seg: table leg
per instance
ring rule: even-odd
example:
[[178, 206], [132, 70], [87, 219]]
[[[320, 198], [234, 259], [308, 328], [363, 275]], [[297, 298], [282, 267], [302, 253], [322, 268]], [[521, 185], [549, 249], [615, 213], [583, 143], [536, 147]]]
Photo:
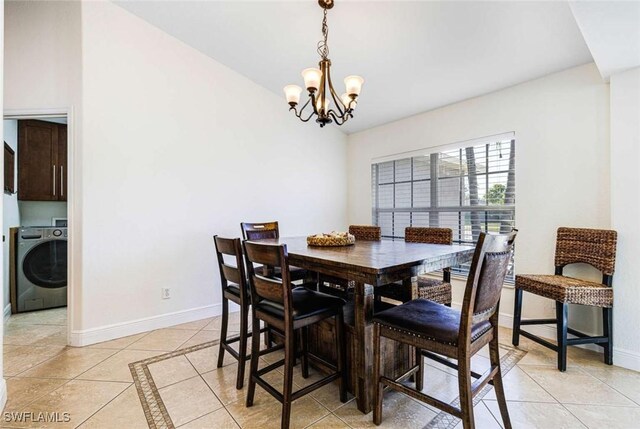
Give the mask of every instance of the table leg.
[[374, 296], [373, 291], [373, 286], [365, 284], [360, 282], [356, 282], [354, 294], [354, 329], [355, 333], [354, 356], [357, 372], [355, 391], [358, 409], [365, 414], [372, 410], [372, 389], [373, 351], [372, 330], [371, 321], [373, 317]]

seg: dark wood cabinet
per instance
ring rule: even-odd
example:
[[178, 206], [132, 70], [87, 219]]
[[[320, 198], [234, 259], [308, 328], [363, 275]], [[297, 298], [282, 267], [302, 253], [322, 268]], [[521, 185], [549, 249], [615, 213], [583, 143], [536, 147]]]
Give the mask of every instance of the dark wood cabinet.
[[4, 141], [4, 189], [5, 193], [11, 194], [15, 193], [15, 153], [13, 149]]
[[37, 120], [19, 120], [18, 125], [18, 199], [30, 201], [67, 201], [67, 125]]

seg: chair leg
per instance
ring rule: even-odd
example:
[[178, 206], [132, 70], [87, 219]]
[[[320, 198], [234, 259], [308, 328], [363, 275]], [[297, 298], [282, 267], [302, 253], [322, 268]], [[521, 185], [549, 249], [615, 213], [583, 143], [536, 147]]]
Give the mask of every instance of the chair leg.
[[339, 312], [335, 317], [336, 327], [336, 346], [338, 362], [337, 363], [337, 367], [340, 374], [339, 383], [340, 401], [344, 404], [347, 400], [347, 378], [348, 376], [346, 360], [346, 348], [344, 334], [344, 320], [343, 311], [341, 308]]
[[224, 346], [226, 344], [229, 313], [228, 304], [229, 301], [223, 295], [222, 302], [222, 317], [221, 332], [219, 348], [218, 359], [217, 364], [217, 368], [221, 368], [223, 365], [225, 349]]
[[506, 429], [510, 429], [512, 428], [508, 411], [504, 389], [500, 365], [500, 357], [498, 337], [496, 329], [494, 337], [489, 343], [490, 357], [490, 362], [492, 367], [496, 367], [499, 369], [493, 379], [493, 383], [498, 404], [503, 422], [503, 427]]
[[474, 429], [475, 425], [473, 411], [473, 399], [471, 386], [472, 386], [470, 356], [460, 356], [458, 363], [458, 376], [459, 390], [460, 408], [462, 412], [463, 429]]
[[558, 369], [561, 371], [566, 371], [567, 355], [567, 341], [568, 319], [568, 304], [556, 301], [557, 338], [558, 356]]
[[380, 326], [374, 323], [373, 330], [373, 338], [374, 342], [373, 346], [374, 360], [373, 373], [374, 395], [373, 421], [375, 425], [380, 425], [382, 416], [383, 394], [383, 389], [380, 382], [381, 370]]
[[415, 348], [415, 353], [416, 365], [418, 366], [418, 370], [415, 374], [416, 391], [422, 391], [424, 384], [424, 359], [422, 355], [422, 350], [418, 348]]
[[[249, 310], [247, 306], [244, 306], [241, 310], [240, 330], [239, 349], [239, 355], [237, 376], [236, 387], [238, 390], [242, 389], [244, 380], [245, 368], [246, 364], [247, 348], [248, 326], [248, 316], [249, 318], [248, 310]], [[259, 324], [258, 326], [258, 336], [259, 334]], [[218, 364], [222, 363], [219, 360]]]
[[[253, 404], [256, 384], [255, 379], [258, 370], [260, 346], [260, 329], [252, 329], [251, 354], [251, 359], [249, 379], [246, 402], [246, 407], [251, 407]], [[259, 320], [253, 313], [252, 318], [252, 326], [259, 326]]]
[[609, 365], [613, 365], [613, 348], [612, 344], [613, 340], [613, 325], [612, 308], [603, 308], [603, 335], [607, 337], [608, 341], [604, 348], [604, 362]]
[[282, 410], [281, 429], [288, 429], [290, 424], [291, 411], [293, 375], [293, 370], [295, 363], [295, 357], [296, 351], [294, 337], [296, 332], [289, 330], [285, 332], [285, 356], [284, 373], [283, 396]]
[[309, 362], [308, 355], [309, 351], [308, 336], [308, 326], [306, 326], [301, 329], [302, 352], [301, 361], [302, 375], [305, 379], [309, 377]]
[[519, 345], [520, 332], [521, 322], [521, 317], [523, 294], [523, 290], [517, 288], [515, 289], [514, 306], [514, 317], [513, 324], [512, 343], [515, 347]]

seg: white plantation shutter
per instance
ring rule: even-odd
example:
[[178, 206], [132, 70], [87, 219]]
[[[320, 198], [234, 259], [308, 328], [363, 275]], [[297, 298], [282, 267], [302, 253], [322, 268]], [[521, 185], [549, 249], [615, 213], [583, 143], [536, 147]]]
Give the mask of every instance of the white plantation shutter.
[[[454, 148], [439, 152], [374, 163], [372, 167], [372, 213], [373, 223], [381, 227], [383, 239], [403, 239], [406, 226], [426, 226], [452, 228], [455, 244], [475, 244], [479, 232], [509, 232], [515, 225], [515, 140], [512, 134], [489, 137], [483, 142], [474, 139], [472, 146]], [[463, 275], [468, 272], [468, 267], [458, 267], [454, 270]], [[513, 280], [512, 270], [507, 278]]]

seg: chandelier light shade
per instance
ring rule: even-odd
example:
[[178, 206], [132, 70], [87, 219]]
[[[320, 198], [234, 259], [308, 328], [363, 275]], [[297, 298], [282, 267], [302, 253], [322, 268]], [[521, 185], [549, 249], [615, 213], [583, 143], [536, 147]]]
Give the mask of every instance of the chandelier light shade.
[[285, 96], [290, 108], [301, 121], [307, 122], [314, 116], [316, 122], [322, 127], [329, 123], [343, 124], [349, 119], [353, 117], [353, 112], [357, 105], [357, 99], [360, 94], [364, 81], [362, 77], [354, 75], [344, 78], [345, 92], [339, 97], [332, 84], [330, 72], [331, 62], [328, 57], [329, 51], [327, 40], [328, 36], [327, 11], [334, 6], [334, 0], [318, 0], [318, 4], [322, 7], [324, 15], [322, 25], [322, 32], [323, 38], [318, 44], [317, 51], [321, 58], [318, 68], [306, 68], [301, 72], [304, 82], [304, 87], [308, 93], [308, 100], [299, 108], [302, 89], [296, 85], [288, 85], [284, 87]]

